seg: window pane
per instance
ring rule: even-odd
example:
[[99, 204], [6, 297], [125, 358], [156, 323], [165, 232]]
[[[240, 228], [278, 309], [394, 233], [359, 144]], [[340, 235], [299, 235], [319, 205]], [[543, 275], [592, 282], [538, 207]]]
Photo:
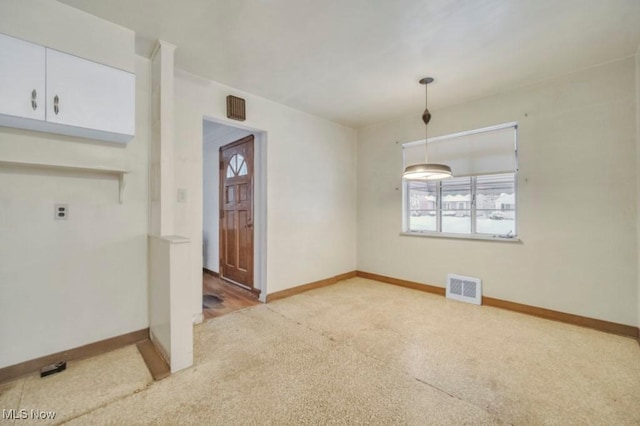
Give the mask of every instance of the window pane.
[[241, 164], [245, 163], [244, 162], [244, 158], [241, 154], [237, 154], [233, 156], [236, 158], [236, 162], [234, 167], [234, 171], [235, 171], [237, 175], [241, 168]]
[[464, 177], [462, 178], [456, 178], [442, 181], [442, 232], [447, 233], [471, 233], [471, 177]]
[[476, 233], [496, 235], [516, 235], [515, 222], [516, 205], [515, 188], [515, 174], [508, 174], [481, 176], [477, 177], [476, 184]]
[[243, 176], [248, 174], [247, 166], [243, 156], [240, 154], [235, 154], [229, 159], [229, 164], [227, 168], [226, 175], [227, 178], [232, 178], [238, 176]]
[[238, 175], [239, 176], [244, 176], [248, 174], [247, 169], [246, 162], [244, 161], [242, 161], [242, 166], [241, 164], [240, 169]]
[[235, 154], [230, 158], [229, 163], [226, 172], [226, 178], [231, 178], [235, 176], [237, 169], [237, 155]]
[[471, 234], [471, 218], [470, 211], [454, 211], [451, 210], [447, 211], [443, 211], [442, 224], [442, 233], [448, 233]]
[[409, 207], [408, 226], [408, 231], [437, 231], [437, 183], [424, 181], [408, 181], [408, 188]]

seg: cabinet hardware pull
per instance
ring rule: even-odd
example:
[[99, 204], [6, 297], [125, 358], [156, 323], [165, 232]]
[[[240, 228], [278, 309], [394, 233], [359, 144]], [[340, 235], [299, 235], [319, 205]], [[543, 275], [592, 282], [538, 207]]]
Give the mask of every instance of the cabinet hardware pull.
[[59, 98], [57, 94], [54, 98], [54, 113], [57, 115], [59, 112]]
[[37, 101], [36, 103], [37, 95], [37, 91], [34, 89], [31, 94], [31, 105], [33, 110], [35, 111], [37, 108]]

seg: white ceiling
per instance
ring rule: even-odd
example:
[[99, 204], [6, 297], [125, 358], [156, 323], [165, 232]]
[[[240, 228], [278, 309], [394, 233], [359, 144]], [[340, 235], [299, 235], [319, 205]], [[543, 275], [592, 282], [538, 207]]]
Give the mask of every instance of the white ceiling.
[[177, 45], [176, 65], [184, 70], [349, 126], [358, 127], [410, 113], [420, 113], [424, 107], [424, 88], [417, 83], [422, 76], [434, 76], [437, 82], [429, 86], [429, 105], [432, 110], [635, 54], [640, 43], [640, 0], [197, 0], [164, 1], [152, 0], [61, 0], [65, 3], [137, 31], [139, 53], [148, 53], [151, 40], [160, 38]]

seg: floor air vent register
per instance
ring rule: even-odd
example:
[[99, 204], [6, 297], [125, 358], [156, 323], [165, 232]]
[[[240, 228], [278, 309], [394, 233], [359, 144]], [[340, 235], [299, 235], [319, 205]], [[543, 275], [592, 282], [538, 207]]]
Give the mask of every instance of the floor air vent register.
[[455, 300], [474, 304], [481, 305], [482, 301], [482, 281], [478, 278], [450, 274], [447, 276], [446, 293], [446, 297]]

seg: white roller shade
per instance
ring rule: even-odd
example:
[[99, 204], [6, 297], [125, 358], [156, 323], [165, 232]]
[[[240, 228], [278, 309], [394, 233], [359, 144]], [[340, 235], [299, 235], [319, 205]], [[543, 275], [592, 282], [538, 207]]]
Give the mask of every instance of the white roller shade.
[[[516, 150], [516, 125], [510, 124], [498, 126], [429, 139], [428, 154], [428, 163], [444, 164], [451, 167], [454, 177], [504, 173], [509, 173], [517, 170]], [[403, 144], [404, 167], [415, 164], [424, 163], [425, 159], [424, 141]]]

